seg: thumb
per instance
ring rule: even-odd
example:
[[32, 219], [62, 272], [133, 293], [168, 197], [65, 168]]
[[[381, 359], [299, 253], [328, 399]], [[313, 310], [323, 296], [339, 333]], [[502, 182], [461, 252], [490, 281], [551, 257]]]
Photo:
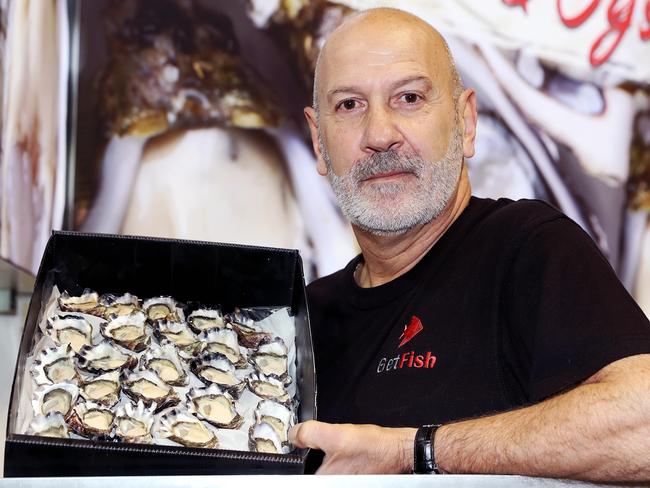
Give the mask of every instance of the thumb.
[[292, 427], [289, 432], [289, 441], [298, 448], [307, 448], [322, 449], [322, 432], [327, 425], [325, 423], [313, 420], [309, 420]]

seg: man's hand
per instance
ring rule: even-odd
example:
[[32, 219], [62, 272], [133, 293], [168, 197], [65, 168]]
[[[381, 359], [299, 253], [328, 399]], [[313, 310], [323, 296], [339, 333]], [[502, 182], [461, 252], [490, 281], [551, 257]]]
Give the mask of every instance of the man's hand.
[[386, 428], [373, 425], [332, 424], [315, 421], [307, 421], [292, 428], [289, 434], [290, 442], [300, 448], [313, 448], [323, 450], [326, 456], [316, 474], [371, 474], [411, 472], [413, 464], [413, 444], [417, 428]]

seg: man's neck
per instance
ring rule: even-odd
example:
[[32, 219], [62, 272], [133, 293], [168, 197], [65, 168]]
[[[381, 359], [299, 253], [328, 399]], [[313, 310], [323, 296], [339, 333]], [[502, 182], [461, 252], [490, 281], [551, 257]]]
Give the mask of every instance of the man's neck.
[[415, 228], [400, 236], [377, 236], [356, 228], [354, 230], [363, 255], [364, 260], [355, 274], [355, 278], [358, 285], [365, 288], [378, 286], [393, 280], [413, 268], [435, 244], [461, 214], [469, 203], [471, 192], [466, 166], [463, 165], [459, 185], [454, 195], [441, 214], [430, 222]]

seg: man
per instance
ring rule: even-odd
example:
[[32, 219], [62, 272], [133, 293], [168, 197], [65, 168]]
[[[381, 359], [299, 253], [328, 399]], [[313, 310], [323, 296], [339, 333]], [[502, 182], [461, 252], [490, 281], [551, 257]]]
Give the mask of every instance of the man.
[[[601, 480], [650, 480], [650, 329], [647, 321], [591, 241], [574, 223], [544, 203], [481, 200], [472, 197], [463, 158], [473, 156], [477, 106], [473, 90], [463, 90], [443, 39], [428, 24], [402, 11], [376, 8], [349, 19], [331, 35], [321, 53], [315, 76], [314, 107], [305, 109], [320, 174], [328, 175], [343, 211], [351, 221], [363, 253], [342, 270], [308, 287], [318, 377], [320, 422], [308, 421], [291, 430], [291, 439], [298, 446], [320, 449], [326, 453], [319, 473], [407, 473], [433, 453], [438, 471], [453, 473], [493, 473]], [[442, 423], [442, 427], [419, 430], [423, 436], [414, 444], [417, 426]]]

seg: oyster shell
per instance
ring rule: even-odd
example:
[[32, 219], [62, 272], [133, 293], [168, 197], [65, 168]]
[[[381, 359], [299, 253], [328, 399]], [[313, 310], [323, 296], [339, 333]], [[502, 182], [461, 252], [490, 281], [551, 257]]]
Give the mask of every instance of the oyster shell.
[[156, 403], [152, 404], [150, 408], [147, 409], [142, 401], [138, 401], [136, 406], [130, 403], [118, 407], [116, 414], [115, 423], [116, 428], [115, 433], [116, 438], [124, 442], [149, 444], [153, 440], [151, 432], [154, 419], [154, 413], [156, 409]]
[[145, 314], [150, 321], [164, 320], [171, 321], [180, 321], [184, 319], [184, 315], [177, 302], [171, 296], [159, 296], [161, 297], [150, 298], [144, 301], [142, 307]]
[[237, 367], [241, 368], [246, 365], [246, 359], [242, 353], [241, 349], [238, 342], [238, 337], [235, 331], [229, 328], [222, 328], [224, 329], [210, 330], [199, 334], [199, 341], [205, 345], [202, 353], [218, 353], [222, 354]]
[[236, 377], [235, 370], [235, 366], [223, 355], [219, 353], [206, 353], [190, 362], [190, 368], [195, 375], [204, 383], [207, 385], [215, 384], [221, 387], [230, 393], [234, 398], [238, 398], [245, 385], [245, 382]]
[[60, 314], [48, 318], [47, 322], [46, 331], [57, 345], [62, 345], [69, 344], [74, 352], [78, 352], [82, 346], [91, 344], [92, 340], [92, 326], [86, 319], [79, 315], [73, 314]]
[[113, 406], [118, 402], [121, 388], [119, 375], [119, 371], [115, 370], [84, 382], [80, 385], [80, 395], [87, 401], [93, 401], [109, 407]]
[[190, 329], [186, 322], [173, 322], [165, 320], [161, 320], [156, 323], [154, 330], [154, 334], [159, 340], [161, 344], [165, 344], [167, 341], [176, 346], [181, 357], [188, 359], [194, 357], [198, 352], [202, 346], [197, 337]]
[[115, 342], [121, 346], [134, 351], [139, 352], [145, 349], [150, 341], [150, 337], [147, 333], [146, 328], [146, 317], [143, 312], [137, 311], [127, 315], [114, 315], [105, 323], [101, 327], [101, 332], [103, 336]]
[[247, 319], [234, 315], [230, 317], [232, 327], [236, 332], [239, 338], [239, 343], [243, 346], [248, 348], [257, 349], [261, 342], [271, 340], [272, 336], [271, 332], [265, 331], [261, 328], [251, 319]]
[[180, 399], [169, 385], [163, 382], [156, 374], [151, 371], [145, 370], [139, 370], [126, 374], [122, 379], [122, 387], [124, 392], [136, 402], [142, 401], [146, 407], [151, 407], [155, 402], [158, 410], [173, 406], [179, 403]]
[[74, 432], [82, 436], [99, 439], [108, 439], [112, 432], [115, 416], [114, 412], [109, 408], [94, 402], [84, 402], [76, 405], [73, 409], [70, 417], [67, 423]]
[[34, 392], [32, 402], [33, 409], [36, 415], [46, 415], [52, 412], [59, 412], [66, 418], [70, 415], [73, 406], [77, 400], [79, 392], [77, 385], [68, 382], [49, 385], [44, 385], [37, 388]]
[[294, 424], [294, 415], [292, 411], [284, 405], [272, 400], [261, 400], [258, 404], [254, 412], [255, 422], [260, 423], [265, 422], [272, 426], [276, 431], [283, 446], [288, 443], [288, 432]]
[[185, 386], [188, 382], [188, 376], [182, 364], [176, 348], [171, 344], [165, 344], [159, 347], [155, 346], [150, 347], [143, 355], [140, 360], [141, 369], [146, 369], [154, 371], [165, 383], [175, 386]]
[[174, 409], [161, 415], [159, 419], [158, 432], [161, 437], [167, 438], [177, 443], [187, 447], [212, 448], [218, 447], [218, 439], [212, 430], [211, 430], [201, 421], [183, 409]]
[[197, 334], [209, 330], [226, 328], [226, 324], [221, 310], [217, 309], [204, 309], [196, 309], [189, 315], [187, 320], [189, 325]]
[[104, 318], [108, 319], [113, 315], [121, 316], [122, 315], [128, 315], [141, 310], [140, 301], [137, 296], [126, 293], [123, 295], [105, 294], [100, 297], [99, 302], [104, 308]]
[[240, 427], [243, 422], [243, 417], [237, 412], [234, 399], [227, 391], [214, 384], [204, 388], [193, 388], [187, 393], [188, 407], [188, 412], [194, 414], [200, 419], [205, 420], [217, 427], [228, 429], [236, 429]]
[[291, 404], [291, 398], [288, 392], [286, 391], [285, 386], [282, 382], [274, 378], [257, 373], [253, 373], [246, 378], [249, 389], [258, 396], [265, 399], [270, 399], [285, 405]]
[[251, 426], [249, 430], [249, 449], [254, 452], [267, 453], [285, 454], [289, 452], [289, 446], [283, 446], [278, 434], [271, 424], [262, 421]]
[[85, 313], [99, 316], [103, 316], [103, 308], [99, 302], [99, 297], [97, 293], [89, 289], [85, 289], [81, 295], [77, 296], [70, 296], [66, 290], [58, 297], [58, 304], [61, 311]]
[[69, 344], [56, 347], [47, 348], [42, 351], [34, 362], [34, 368], [31, 372], [37, 385], [51, 384], [60, 383], [66, 381], [78, 381], [78, 374], [75, 368], [72, 349]]
[[94, 346], [84, 346], [77, 354], [77, 364], [79, 368], [89, 372], [102, 374], [111, 371], [117, 370], [130, 369], [137, 363], [137, 359], [135, 355], [125, 353], [117, 349], [113, 344], [108, 341], [104, 341]]
[[27, 431], [27, 435], [33, 435], [45, 437], [60, 438], [69, 438], [67, 423], [66, 425], [64, 417], [59, 411], [51, 411], [44, 415], [36, 415], [31, 422]]
[[277, 337], [269, 341], [262, 343], [255, 352], [251, 355], [250, 360], [256, 370], [263, 375], [275, 378], [281, 381], [285, 384], [290, 384], [291, 380], [287, 368], [287, 356], [288, 352], [286, 346], [281, 338]]

